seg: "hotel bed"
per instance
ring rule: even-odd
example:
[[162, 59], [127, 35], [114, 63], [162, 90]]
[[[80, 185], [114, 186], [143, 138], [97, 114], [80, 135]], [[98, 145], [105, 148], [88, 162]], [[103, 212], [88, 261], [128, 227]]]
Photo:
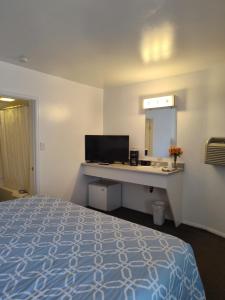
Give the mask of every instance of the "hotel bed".
[[190, 245], [175, 237], [129, 222], [110, 216], [59, 199], [37, 198], [12, 200], [0, 203], [0, 300], [36, 299], [89, 300], [121, 300], [125, 299], [140, 300], [159, 300], [205, 299], [205, 295], [192, 250]]

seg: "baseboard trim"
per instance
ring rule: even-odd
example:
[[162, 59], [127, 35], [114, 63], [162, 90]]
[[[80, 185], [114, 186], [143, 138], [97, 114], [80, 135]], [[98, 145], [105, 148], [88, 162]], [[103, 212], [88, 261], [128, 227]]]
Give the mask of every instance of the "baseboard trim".
[[202, 225], [201, 225], [197, 223], [186, 221], [182, 221], [182, 223], [187, 225], [195, 227], [201, 229], [205, 230], [209, 232], [217, 235], [221, 237], [225, 238], [225, 233], [219, 231], [209, 227]]

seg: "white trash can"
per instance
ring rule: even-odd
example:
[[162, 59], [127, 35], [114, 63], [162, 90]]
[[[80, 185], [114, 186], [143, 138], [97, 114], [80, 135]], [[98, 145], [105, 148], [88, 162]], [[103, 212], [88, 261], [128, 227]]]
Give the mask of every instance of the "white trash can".
[[166, 203], [164, 201], [156, 200], [158, 201], [153, 201], [152, 205], [153, 211], [153, 220], [155, 225], [161, 225], [159, 226], [163, 225], [163, 224], [165, 220], [165, 213]]

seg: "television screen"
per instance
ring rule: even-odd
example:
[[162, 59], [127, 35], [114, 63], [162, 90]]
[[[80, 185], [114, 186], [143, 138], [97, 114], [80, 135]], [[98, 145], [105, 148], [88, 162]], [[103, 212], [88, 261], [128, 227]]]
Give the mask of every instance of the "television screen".
[[85, 161], [110, 163], [117, 162], [127, 162], [129, 155], [129, 136], [121, 135], [85, 135]]

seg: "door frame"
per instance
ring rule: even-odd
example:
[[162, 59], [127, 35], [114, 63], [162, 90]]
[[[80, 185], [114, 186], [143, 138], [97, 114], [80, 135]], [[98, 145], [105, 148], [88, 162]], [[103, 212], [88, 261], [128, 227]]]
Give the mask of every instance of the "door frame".
[[39, 129], [39, 100], [40, 99], [35, 96], [23, 94], [11, 91], [5, 90], [0, 89], [0, 95], [2, 96], [14, 98], [18, 98], [27, 101], [33, 101], [32, 110], [33, 119], [32, 117], [33, 144], [33, 157], [34, 173], [33, 177], [34, 183], [34, 193], [36, 194], [40, 194], [40, 155], [39, 146], [40, 142]]

